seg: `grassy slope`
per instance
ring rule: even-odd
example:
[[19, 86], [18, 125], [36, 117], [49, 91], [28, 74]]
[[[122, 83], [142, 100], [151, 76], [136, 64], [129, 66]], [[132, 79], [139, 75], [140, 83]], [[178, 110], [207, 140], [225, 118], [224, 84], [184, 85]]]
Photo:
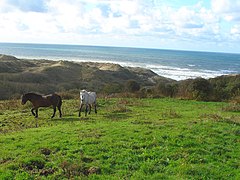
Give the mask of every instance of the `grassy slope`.
[[14, 108], [9, 108], [9, 101], [1, 102], [0, 121], [1, 134], [0, 139], [0, 179], [9, 178], [23, 179], [40, 177], [54, 179], [79, 177], [93, 179], [97, 178], [104, 179], [191, 179], [240, 179], [240, 144], [239, 140], [240, 132], [240, 119], [239, 112], [226, 112], [221, 109], [228, 105], [224, 103], [199, 102], [168, 99], [100, 99], [99, 104], [99, 111], [97, 115], [93, 114], [87, 117], [77, 118], [78, 101], [72, 100], [64, 101], [63, 108], [64, 118], [60, 119], [56, 118], [50, 119], [52, 109], [40, 109], [38, 123], [39, 127], [35, 128], [35, 120], [30, 114], [29, 107], [21, 107], [14, 101]]

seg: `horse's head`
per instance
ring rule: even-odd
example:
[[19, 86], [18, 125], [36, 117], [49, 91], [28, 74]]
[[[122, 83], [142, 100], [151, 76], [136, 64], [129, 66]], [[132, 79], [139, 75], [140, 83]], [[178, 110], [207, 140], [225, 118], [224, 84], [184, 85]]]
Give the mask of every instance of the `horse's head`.
[[80, 97], [81, 103], [85, 102], [86, 101], [86, 97], [87, 91], [85, 90], [81, 90], [80, 93]]
[[22, 104], [23, 105], [29, 100], [26, 95], [27, 94], [23, 94], [22, 97], [21, 105]]

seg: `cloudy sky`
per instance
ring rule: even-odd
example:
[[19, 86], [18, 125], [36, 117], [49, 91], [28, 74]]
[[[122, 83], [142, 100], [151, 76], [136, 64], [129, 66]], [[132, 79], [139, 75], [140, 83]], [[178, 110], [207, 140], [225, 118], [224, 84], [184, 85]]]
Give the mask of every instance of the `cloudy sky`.
[[153, 48], [207, 51], [230, 52], [240, 53], [240, 0], [0, 0], [0, 42], [42, 43], [63, 44], [97, 45], [112, 46], [140, 47]]

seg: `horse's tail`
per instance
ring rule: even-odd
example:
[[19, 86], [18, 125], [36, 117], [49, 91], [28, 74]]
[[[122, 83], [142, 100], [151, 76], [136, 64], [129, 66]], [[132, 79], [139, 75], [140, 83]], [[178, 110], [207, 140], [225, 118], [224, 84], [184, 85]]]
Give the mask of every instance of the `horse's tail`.
[[60, 96], [57, 94], [53, 94], [53, 98], [55, 99], [55, 103], [54, 103], [56, 107], [61, 108], [62, 104], [62, 100], [61, 96]]
[[60, 95], [57, 95], [58, 99], [59, 99], [57, 105], [58, 108], [61, 108], [62, 104], [62, 99]]
[[60, 117], [61, 119], [62, 115], [61, 107], [62, 105], [62, 100], [61, 96], [56, 94], [57, 98], [58, 98], [57, 107], [59, 111]]

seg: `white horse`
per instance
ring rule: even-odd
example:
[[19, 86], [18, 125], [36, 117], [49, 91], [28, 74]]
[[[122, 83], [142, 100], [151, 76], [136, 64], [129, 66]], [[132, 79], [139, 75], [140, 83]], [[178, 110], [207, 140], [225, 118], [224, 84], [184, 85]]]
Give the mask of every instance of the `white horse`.
[[94, 105], [95, 113], [97, 113], [96, 103], [96, 99], [97, 97], [95, 92], [89, 92], [85, 90], [81, 90], [80, 93], [80, 102], [79, 117], [81, 116], [81, 113], [83, 105], [87, 106], [86, 107], [85, 111], [85, 115], [86, 117], [88, 110], [88, 106], [89, 108], [89, 115], [91, 111], [91, 106]]

